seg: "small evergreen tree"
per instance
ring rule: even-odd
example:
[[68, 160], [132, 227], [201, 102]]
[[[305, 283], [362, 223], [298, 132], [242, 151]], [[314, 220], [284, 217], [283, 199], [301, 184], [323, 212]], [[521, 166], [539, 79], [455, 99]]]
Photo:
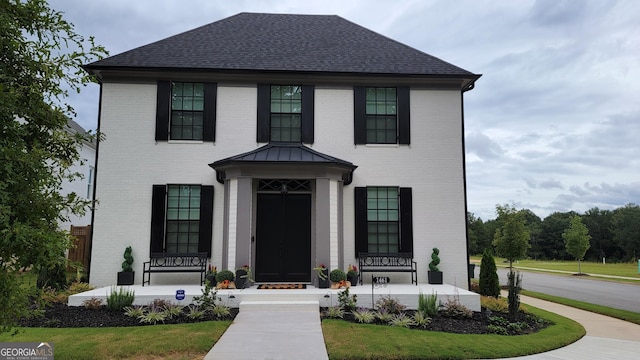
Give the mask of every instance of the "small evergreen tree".
[[508, 314], [510, 322], [516, 322], [520, 305], [520, 293], [522, 289], [522, 275], [518, 272], [512, 270], [508, 274]]
[[497, 269], [494, 258], [491, 253], [489, 249], [485, 249], [483, 255], [480, 268], [479, 287], [480, 295], [487, 296], [491, 296], [497, 298], [500, 296], [500, 291], [499, 278], [497, 273]]

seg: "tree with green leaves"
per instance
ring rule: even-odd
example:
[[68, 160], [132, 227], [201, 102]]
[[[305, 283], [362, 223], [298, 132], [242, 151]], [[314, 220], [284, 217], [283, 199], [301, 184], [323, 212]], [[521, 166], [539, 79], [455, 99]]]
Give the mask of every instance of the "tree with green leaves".
[[72, 244], [69, 233], [58, 229], [59, 221], [64, 220], [68, 213], [81, 214], [88, 204], [74, 194], [60, 195], [62, 181], [76, 179], [78, 175], [69, 171], [70, 165], [79, 160], [78, 147], [82, 140], [88, 140], [84, 134], [73, 134], [67, 130], [68, 119], [75, 115], [73, 108], [64, 101], [70, 91], [78, 91], [92, 79], [80, 66], [107, 54], [104, 48], [95, 45], [92, 38], [86, 39], [74, 32], [74, 26], [63, 19], [62, 13], [51, 10], [45, 0], [0, 0], [0, 95], [0, 330], [8, 330], [17, 318], [24, 315], [28, 308], [28, 297], [17, 276], [19, 272], [28, 269], [52, 269], [65, 264], [64, 252]]
[[497, 269], [493, 255], [491, 253], [490, 249], [486, 248], [484, 251], [481, 262], [479, 280], [479, 289], [480, 295], [498, 298], [500, 295], [500, 289], [499, 278], [497, 273]]
[[526, 257], [529, 247], [530, 235], [525, 222], [525, 212], [516, 210], [514, 206], [504, 205], [505, 206], [497, 205], [496, 210], [498, 218], [502, 219], [502, 226], [497, 229], [494, 238], [494, 245], [498, 255], [506, 258], [509, 262], [508, 284], [509, 288], [508, 300], [509, 306], [509, 314], [512, 321], [514, 322], [519, 309], [519, 293], [522, 288], [521, 283], [522, 278], [519, 273], [514, 272], [513, 267], [513, 262]]
[[502, 220], [502, 226], [496, 229], [493, 244], [498, 255], [506, 258], [509, 262], [510, 272], [513, 267], [513, 262], [526, 257], [529, 248], [530, 234], [526, 226], [524, 218], [524, 213], [515, 209], [515, 207], [507, 205], [496, 205], [496, 210], [498, 218]]
[[640, 206], [631, 203], [613, 211], [613, 215], [612, 222], [614, 235], [613, 240], [622, 249], [624, 254], [622, 260], [629, 261], [634, 261], [640, 258]]
[[580, 216], [575, 215], [571, 218], [569, 227], [562, 233], [562, 237], [564, 240], [567, 252], [575, 258], [578, 262], [578, 273], [581, 274], [581, 268], [580, 261], [583, 259], [586, 252], [590, 246], [590, 242], [591, 237], [585, 225], [583, 224]]

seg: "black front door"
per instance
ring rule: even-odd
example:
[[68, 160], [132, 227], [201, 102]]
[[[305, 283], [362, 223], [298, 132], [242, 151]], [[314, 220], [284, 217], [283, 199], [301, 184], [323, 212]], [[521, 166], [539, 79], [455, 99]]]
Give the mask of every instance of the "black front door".
[[258, 194], [257, 203], [256, 248], [256, 262], [255, 281], [260, 282], [309, 282], [311, 274], [311, 194], [296, 194]]

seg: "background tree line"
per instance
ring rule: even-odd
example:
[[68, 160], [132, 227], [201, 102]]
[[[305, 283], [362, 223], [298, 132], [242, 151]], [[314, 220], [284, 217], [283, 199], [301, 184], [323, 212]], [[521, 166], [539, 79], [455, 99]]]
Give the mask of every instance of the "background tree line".
[[[573, 216], [579, 216], [586, 227], [590, 236], [590, 246], [583, 259], [590, 261], [601, 261], [605, 257], [607, 262], [625, 262], [637, 260], [640, 255], [640, 206], [633, 204], [628, 204], [614, 210], [602, 210], [596, 207], [588, 210], [582, 215], [573, 211], [563, 213], [555, 212], [542, 219], [528, 209], [517, 210], [525, 221], [526, 229], [530, 235], [530, 247], [527, 251], [527, 257], [532, 259], [549, 260], [574, 260], [575, 257], [567, 253], [562, 234], [568, 229]], [[497, 230], [505, 225], [506, 217], [504, 213], [498, 212], [496, 219], [485, 221], [471, 213], [467, 213], [469, 246], [470, 254], [476, 255], [481, 254], [488, 248], [495, 250], [492, 244]]]

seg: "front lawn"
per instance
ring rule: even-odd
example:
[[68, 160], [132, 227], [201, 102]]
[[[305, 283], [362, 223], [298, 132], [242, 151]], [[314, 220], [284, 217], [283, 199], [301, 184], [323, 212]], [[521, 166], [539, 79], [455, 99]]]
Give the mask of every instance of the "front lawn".
[[530, 312], [554, 323], [554, 324], [534, 334], [514, 336], [494, 335], [469, 335], [413, 330], [397, 327], [356, 324], [340, 320], [323, 320], [322, 327], [330, 359], [336, 360], [341, 359], [458, 359], [499, 358], [521, 356], [543, 352], [565, 346], [578, 340], [585, 334], [584, 328], [574, 321], [546, 311], [527, 306]]

